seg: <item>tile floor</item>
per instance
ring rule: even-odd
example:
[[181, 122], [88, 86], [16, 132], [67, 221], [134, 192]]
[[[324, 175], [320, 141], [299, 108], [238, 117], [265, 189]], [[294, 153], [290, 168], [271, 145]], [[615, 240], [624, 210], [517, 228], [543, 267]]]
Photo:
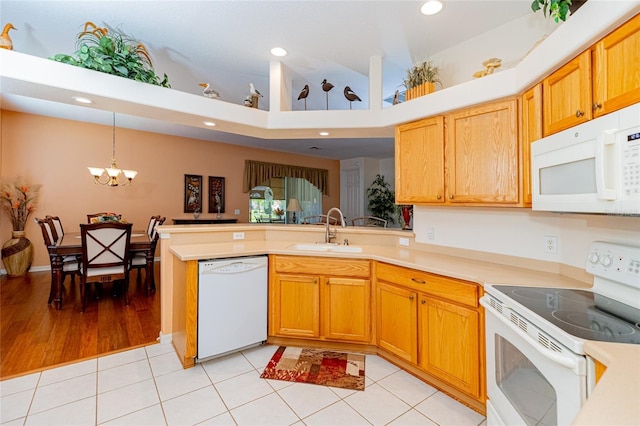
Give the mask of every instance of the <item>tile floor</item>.
[[366, 355], [366, 391], [352, 391], [336, 388], [263, 379], [258, 378], [277, 346], [261, 346], [199, 364], [192, 369], [183, 370], [171, 344], [157, 344], [0, 382], [0, 424], [6, 425], [255, 425], [485, 425], [484, 417], [375, 355]]

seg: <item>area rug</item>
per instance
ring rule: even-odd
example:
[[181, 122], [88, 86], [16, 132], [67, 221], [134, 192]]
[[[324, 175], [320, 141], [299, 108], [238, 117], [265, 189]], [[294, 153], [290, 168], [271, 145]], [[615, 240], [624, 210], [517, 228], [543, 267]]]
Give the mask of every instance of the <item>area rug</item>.
[[336, 387], [355, 390], [364, 390], [365, 384], [365, 355], [329, 351], [320, 349], [288, 347], [280, 346], [271, 359], [260, 377], [262, 378], [305, 383]]

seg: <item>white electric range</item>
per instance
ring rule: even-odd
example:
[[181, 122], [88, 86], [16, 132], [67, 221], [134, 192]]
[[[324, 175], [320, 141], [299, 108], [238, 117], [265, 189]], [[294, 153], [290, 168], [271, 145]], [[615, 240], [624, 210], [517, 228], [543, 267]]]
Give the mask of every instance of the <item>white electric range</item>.
[[485, 285], [486, 295], [480, 300], [486, 312], [487, 382], [487, 421], [489, 425], [500, 424], [558, 425], [571, 423], [586, 400], [595, 383], [594, 363], [584, 355], [583, 347], [585, 340], [592, 340], [632, 344], [640, 344], [640, 247], [600, 242], [593, 242], [586, 261], [586, 271], [594, 275], [594, 284], [590, 290], [576, 289], [498, 285]]

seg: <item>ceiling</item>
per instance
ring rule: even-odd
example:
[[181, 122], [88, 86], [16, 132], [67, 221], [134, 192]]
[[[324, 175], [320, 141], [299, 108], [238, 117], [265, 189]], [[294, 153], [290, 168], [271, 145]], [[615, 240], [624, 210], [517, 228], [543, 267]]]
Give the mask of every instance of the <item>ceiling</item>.
[[[368, 101], [370, 57], [382, 56], [382, 98], [390, 97], [401, 84], [405, 71], [414, 61], [423, 59], [530, 13], [530, 0], [471, 1], [446, 1], [442, 13], [427, 17], [418, 12], [422, 2], [397, 0], [391, 1], [279, 1], [271, 0], [249, 1], [62, 1], [0, 0], [1, 25], [10, 22], [18, 29], [10, 33], [16, 51], [46, 59], [58, 53], [74, 54], [76, 37], [86, 21], [118, 29], [145, 44], [152, 57], [156, 74], [167, 74], [173, 90], [196, 94], [203, 93], [199, 83], [208, 82], [220, 93], [220, 99], [210, 102], [227, 102], [240, 105], [248, 94], [250, 81], [261, 92], [260, 109], [269, 110], [270, 61], [281, 60], [291, 80], [292, 111], [304, 110], [305, 104], [296, 97], [306, 83], [311, 87], [306, 106], [307, 110], [325, 110], [327, 99], [331, 110], [347, 110], [351, 107], [341, 91], [349, 85], [363, 101], [350, 104], [353, 109], [369, 109]], [[334, 139], [330, 138], [268, 140], [218, 131], [210, 131], [161, 120], [138, 117], [132, 114], [118, 118], [118, 126], [336, 159], [360, 157], [386, 158], [394, 156], [392, 137]], [[111, 122], [111, 113], [3, 92], [1, 100], [4, 109], [107, 124]], [[269, 53], [274, 46], [284, 47], [290, 54], [278, 59]], [[326, 95], [321, 89], [321, 81], [326, 78], [336, 87]]]

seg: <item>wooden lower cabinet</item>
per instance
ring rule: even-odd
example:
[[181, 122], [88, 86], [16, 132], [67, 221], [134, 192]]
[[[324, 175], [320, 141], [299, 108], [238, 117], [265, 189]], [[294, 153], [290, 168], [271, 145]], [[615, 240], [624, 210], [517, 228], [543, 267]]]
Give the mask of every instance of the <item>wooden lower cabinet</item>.
[[269, 301], [269, 334], [273, 336], [303, 338], [309, 338], [360, 343], [370, 343], [372, 338], [371, 323], [371, 307], [370, 262], [366, 260], [355, 260], [293, 256], [270, 256]]
[[446, 384], [448, 391], [452, 388], [462, 393], [467, 400], [475, 401], [474, 406], [484, 406], [485, 397], [484, 314], [479, 302], [482, 290], [478, 284], [379, 262], [376, 265], [376, 285], [377, 297], [376, 324], [377, 346], [383, 349], [436, 379], [436, 385]]
[[319, 337], [320, 325], [319, 317], [320, 279], [315, 276], [303, 276], [284, 274], [277, 274], [273, 280], [270, 304], [273, 310], [272, 325], [274, 334], [285, 336], [304, 337]]
[[378, 281], [377, 288], [377, 311], [376, 315], [377, 325], [377, 345], [382, 348], [412, 363], [417, 363], [417, 296], [416, 292]]
[[428, 372], [446, 381], [457, 388], [477, 398], [481, 397], [480, 378], [482, 373], [479, 369], [482, 365], [480, 361], [480, 315], [476, 310], [441, 300], [431, 298], [425, 295], [420, 295], [418, 309], [419, 360], [418, 365]]

